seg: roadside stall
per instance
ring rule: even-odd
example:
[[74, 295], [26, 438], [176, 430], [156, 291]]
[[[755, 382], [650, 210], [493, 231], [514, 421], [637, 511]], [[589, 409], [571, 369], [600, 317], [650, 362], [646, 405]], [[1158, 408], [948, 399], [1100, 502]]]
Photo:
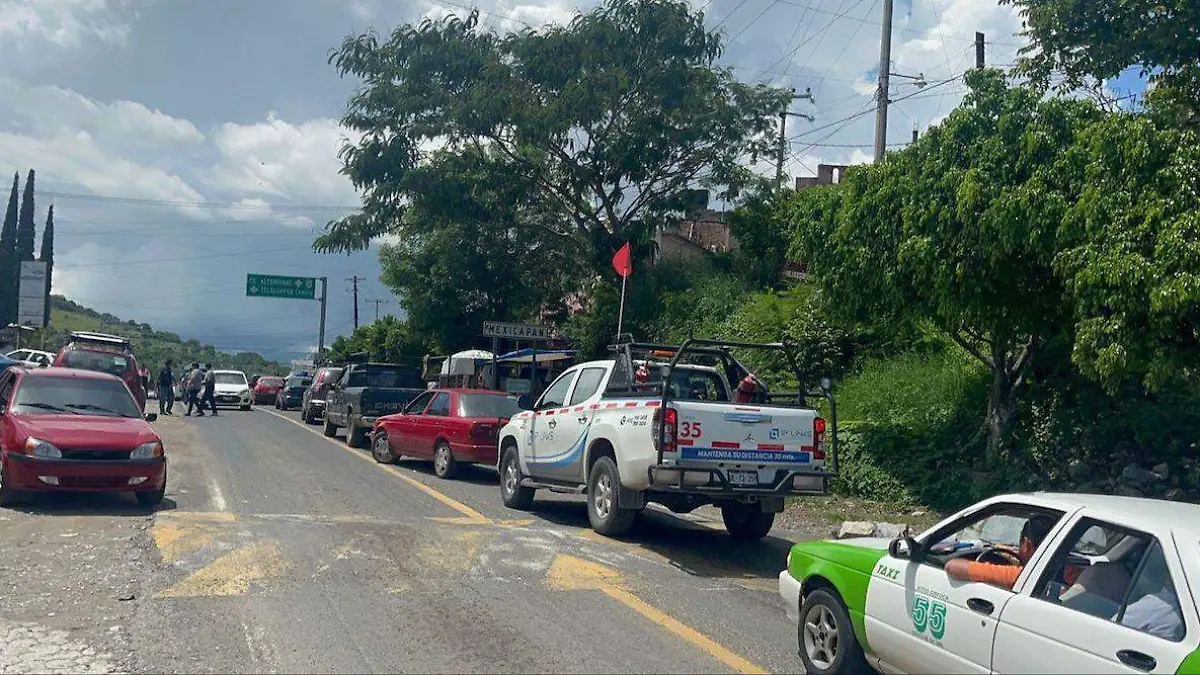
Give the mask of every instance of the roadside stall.
[[483, 350], [471, 349], [444, 356], [428, 356], [424, 357], [423, 379], [431, 385], [441, 387], [464, 388], [486, 388], [490, 378], [490, 364], [494, 358], [493, 353]]
[[494, 361], [499, 373], [499, 388], [505, 392], [521, 394], [523, 405], [528, 408], [545, 387], [549, 383], [571, 365], [574, 357], [574, 350], [558, 349], [541, 350], [534, 348], [525, 348], [498, 355]]

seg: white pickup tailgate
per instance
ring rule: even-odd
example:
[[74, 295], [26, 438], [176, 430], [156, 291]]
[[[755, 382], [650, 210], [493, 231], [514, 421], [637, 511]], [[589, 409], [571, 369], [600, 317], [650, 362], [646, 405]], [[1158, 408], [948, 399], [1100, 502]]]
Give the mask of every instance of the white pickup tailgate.
[[816, 449], [814, 422], [818, 413], [810, 409], [685, 401], [674, 401], [670, 405], [678, 411], [677, 437], [679, 453], [664, 453], [664, 459], [676, 459], [691, 464], [699, 462], [787, 465], [794, 470], [800, 466], [812, 471], [824, 470], [825, 456], [813, 457]]

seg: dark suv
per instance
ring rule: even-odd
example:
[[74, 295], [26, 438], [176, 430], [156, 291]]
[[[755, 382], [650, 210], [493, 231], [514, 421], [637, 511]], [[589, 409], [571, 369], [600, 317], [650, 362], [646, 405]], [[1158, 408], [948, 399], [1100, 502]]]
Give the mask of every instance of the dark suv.
[[304, 392], [301, 407], [302, 417], [307, 424], [316, 424], [323, 419], [325, 410], [325, 398], [329, 389], [341, 376], [344, 368], [338, 367], [323, 367], [318, 369], [310, 385]]
[[72, 333], [68, 342], [60, 351], [54, 361], [53, 366], [96, 371], [114, 375], [123, 380], [128, 387], [140, 409], [144, 409], [147, 396], [139, 371], [139, 366], [132, 352], [132, 345], [128, 339], [118, 336], [100, 333], [78, 331]]

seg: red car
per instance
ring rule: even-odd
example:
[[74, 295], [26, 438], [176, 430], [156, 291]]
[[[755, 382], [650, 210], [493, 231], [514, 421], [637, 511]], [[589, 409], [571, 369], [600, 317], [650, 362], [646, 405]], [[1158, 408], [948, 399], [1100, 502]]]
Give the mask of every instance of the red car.
[[391, 463], [401, 456], [433, 460], [436, 475], [442, 478], [453, 478], [461, 464], [478, 463], [496, 465], [498, 433], [511, 417], [521, 411], [517, 396], [503, 392], [473, 389], [435, 389], [424, 392], [409, 403], [401, 413], [380, 417], [372, 427], [372, 455], [381, 463]]
[[132, 353], [132, 344], [121, 336], [79, 331], [71, 334], [69, 342], [64, 346], [55, 359], [53, 366], [89, 370], [115, 375], [125, 382], [138, 405], [140, 410], [144, 410], [147, 395], [140, 376], [138, 364]]
[[29, 492], [66, 491], [132, 491], [144, 507], [154, 507], [165, 497], [166, 465], [163, 442], [148, 423], [158, 416], [144, 415], [123, 381], [112, 375], [83, 370], [59, 368], [32, 370], [12, 367], [0, 376], [0, 505], [9, 505]]
[[265, 376], [258, 379], [252, 390], [252, 396], [254, 404], [261, 404], [265, 402], [269, 402], [274, 403], [280, 390], [283, 386], [284, 382], [283, 377]]

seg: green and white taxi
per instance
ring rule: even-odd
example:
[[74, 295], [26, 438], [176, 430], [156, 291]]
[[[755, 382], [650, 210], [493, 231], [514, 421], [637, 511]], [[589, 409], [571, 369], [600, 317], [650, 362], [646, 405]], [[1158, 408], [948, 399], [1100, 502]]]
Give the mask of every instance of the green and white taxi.
[[[788, 554], [787, 569], [779, 575], [779, 588], [790, 618], [797, 622], [798, 650], [807, 674], [866, 672], [871, 668], [887, 673], [1200, 673], [1200, 619], [1196, 599], [1200, 589], [1200, 505], [1101, 495], [1035, 493], [993, 497], [963, 510], [916, 537], [815, 541], [796, 544]], [[1008, 579], [1011, 586], [950, 578], [946, 563], [962, 559], [991, 565], [952, 564]], [[1053, 523], [1040, 541], [1020, 546], [1027, 522]], [[995, 574], [996, 565], [1015, 565], [1007, 574]]]

